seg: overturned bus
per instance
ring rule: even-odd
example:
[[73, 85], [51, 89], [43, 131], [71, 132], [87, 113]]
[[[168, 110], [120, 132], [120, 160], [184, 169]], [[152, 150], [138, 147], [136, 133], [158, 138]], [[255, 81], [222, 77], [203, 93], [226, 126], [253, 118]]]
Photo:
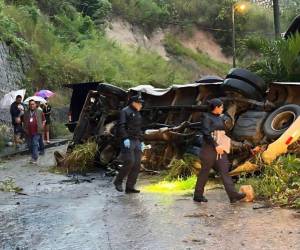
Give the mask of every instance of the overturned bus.
[[228, 133], [232, 139], [232, 151], [230, 155], [233, 161], [233, 168], [251, 156], [251, 149], [257, 145], [268, 144], [281, 136], [300, 115], [300, 83], [276, 82], [268, 85], [258, 76], [247, 70], [235, 68], [230, 71], [225, 79], [214, 76], [204, 77], [192, 84], [174, 85], [166, 89], [160, 89], [147, 85], [141, 85], [127, 90], [105, 83], [88, 83], [76, 85], [67, 85], [73, 89], [70, 109], [72, 112], [70, 121], [67, 125], [74, 134], [72, 142], [69, 147], [70, 151], [75, 144], [81, 144], [92, 138], [98, 145], [97, 165], [105, 167], [118, 159], [120, 142], [117, 133], [119, 111], [126, 106], [131, 95], [141, 94], [145, 102], [142, 112], [143, 120], [144, 142], [153, 146], [144, 152], [143, 165], [149, 169], [162, 169], [174, 158], [181, 158], [188, 148], [193, 148], [195, 132], [201, 128], [201, 122], [203, 113], [207, 112], [207, 100], [217, 97], [224, 101], [228, 125]]

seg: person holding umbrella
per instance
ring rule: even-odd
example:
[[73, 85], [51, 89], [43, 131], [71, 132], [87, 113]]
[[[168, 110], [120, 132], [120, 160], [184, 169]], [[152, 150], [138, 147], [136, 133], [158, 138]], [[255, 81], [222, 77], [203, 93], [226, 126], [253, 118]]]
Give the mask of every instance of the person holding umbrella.
[[24, 112], [24, 107], [22, 104], [22, 96], [17, 94], [15, 102], [12, 103], [10, 107], [10, 112], [12, 120], [12, 124], [14, 129], [14, 142], [16, 147], [19, 147], [19, 143], [20, 145], [22, 142], [21, 138], [23, 134], [22, 120]]
[[37, 92], [36, 91], [35, 96], [38, 96], [43, 98], [47, 101], [41, 106], [43, 112], [45, 116], [46, 121], [44, 135], [44, 142], [45, 140], [48, 145], [50, 142], [50, 131], [51, 117], [50, 119], [51, 113], [51, 107], [49, 103], [49, 98], [53, 96], [54, 96], [55, 93], [49, 90], [41, 90]]
[[42, 109], [43, 107], [43, 112], [46, 120], [45, 127], [44, 135], [44, 139], [48, 145], [50, 142], [50, 132], [51, 116], [50, 118], [51, 114], [51, 106], [48, 101], [48, 99], [49, 98], [45, 98], [47, 101], [44, 105], [43, 103]]

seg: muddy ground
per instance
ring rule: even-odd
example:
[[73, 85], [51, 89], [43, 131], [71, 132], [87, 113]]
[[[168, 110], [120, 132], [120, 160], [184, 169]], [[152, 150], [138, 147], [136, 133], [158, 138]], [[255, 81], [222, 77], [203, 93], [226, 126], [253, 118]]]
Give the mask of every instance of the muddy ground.
[[[103, 250], [146, 249], [252, 249], [300, 249], [300, 215], [297, 211], [275, 208], [253, 209], [254, 203], [230, 205], [223, 190], [214, 190], [208, 191], [207, 196], [210, 201], [206, 204], [195, 204], [189, 196], [144, 193], [137, 195], [128, 195], [117, 193], [111, 185], [111, 180], [100, 173], [90, 174], [79, 179], [89, 181], [76, 184], [71, 177], [49, 173], [48, 168], [54, 164], [53, 149], [40, 159], [39, 166], [32, 166], [28, 164], [28, 156], [20, 156], [0, 163], [0, 181], [9, 176], [15, 178], [17, 185], [23, 188], [24, 195], [0, 192], [0, 249], [53, 249], [57, 250], [64, 249], [99, 249]], [[139, 185], [144, 185], [145, 177], [140, 180]]]

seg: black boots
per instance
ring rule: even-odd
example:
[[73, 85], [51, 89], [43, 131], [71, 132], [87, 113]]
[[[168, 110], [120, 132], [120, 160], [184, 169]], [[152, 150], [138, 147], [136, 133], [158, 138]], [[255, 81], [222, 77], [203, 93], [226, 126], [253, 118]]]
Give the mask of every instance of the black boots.
[[[230, 198], [230, 203], [235, 203], [245, 198], [246, 196], [246, 194], [244, 193], [237, 193], [234, 197]], [[194, 195], [193, 200], [196, 202], [208, 202], [208, 201], [205, 196], [201, 195], [203, 196], [200, 196]]]
[[230, 203], [236, 203], [236, 202], [241, 200], [245, 198], [246, 196], [246, 194], [244, 193], [238, 193], [232, 198], [230, 198]]
[[[115, 179], [113, 182], [113, 183], [115, 187], [118, 192], [122, 192], [124, 191], [122, 183], [118, 183]], [[140, 193], [140, 190], [139, 190], [132, 188], [127, 188], [126, 186], [125, 193], [129, 194], [132, 193]]]
[[120, 184], [114, 183], [115, 187], [117, 191], [122, 192], [124, 191], [123, 188], [122, 184]]
[[132, 188], [126, 188], [125, 191], [125, 193], [129, 194], [132, 193], [140, 193], [140, 190], [139, 190]]
[[193, 200], [196, 202], [208, 202], [208, 200], [203, 196], [195, 196], [194, 194]]
[[125, 191], [123, 189], [123, 187], [122, 183], [119, 183], [116, 178], [116, 176], [113, 182], [114, 185], [117, 191], [121, 192]]

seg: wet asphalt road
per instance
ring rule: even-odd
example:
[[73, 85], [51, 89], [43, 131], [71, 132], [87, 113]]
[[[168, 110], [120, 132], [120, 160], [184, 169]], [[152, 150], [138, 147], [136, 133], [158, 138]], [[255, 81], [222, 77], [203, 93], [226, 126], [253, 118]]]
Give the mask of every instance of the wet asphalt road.
[[[18, 186], [23, 187], [25, 195], [18, 195], [0, 192], [0, 249], [51, 249], [55, 250], [66, 249], [75, 250], [79, 249], [90, 250], [99, 249], [103, 250], [148, 249], [154, 250], [163, 249], [292, 249], [300, 249], [300, 216], [294, 211], [276, 208], [253, 210], [253, 204], [242, 203], [235, 205], [230, 205], [223, 190], [216, 190], [208, 191], [207, 196], [210, 201], [206, 204], [196, 204], [188, 196], [144, 193], [137, 195], [126, 195], [115, 192], [111, 184], [111, 180], [98, 173], [79, 178], [89, 180], [93, 178], [91, 183], [85, 182], [78, 184], [71, 182], [63, 182], [71, 179], [66, 176], [48, 173], [47, 169], [54, 164], [53, 149], [40, 159], [39, 166], [30, 166], [27, 162], [29, 158], [25, 156], [15, 158], [0, 164], [0, 181], [7, 176], [14, 177]], [[143, 185], [146, 181], [142, 179], [138, 185]]]

